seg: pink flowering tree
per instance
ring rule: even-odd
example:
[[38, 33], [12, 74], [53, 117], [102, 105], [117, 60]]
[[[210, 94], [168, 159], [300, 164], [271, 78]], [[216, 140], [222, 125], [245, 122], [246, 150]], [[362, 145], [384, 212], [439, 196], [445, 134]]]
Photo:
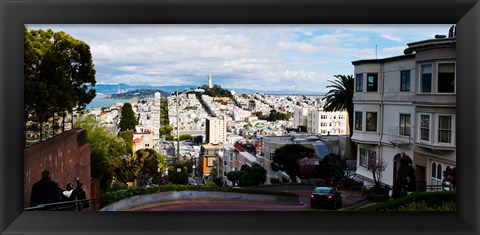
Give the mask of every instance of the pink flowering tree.
[[383, 159], [384, 158], [377, 157], [376, 154], [373, 153], [368, 156], [368, 161], [367, 170], [371, 171], [372, 173], [374, 182], [377, 188], [380, 188], [380, 182], [379, 182], [383, 171], [385, 171], [387, 164]]
[[299, 171], [300, 175], [308, 177], [308, 183], [309, 181], [309, 177], [315, 166], [315, 163], [316, 161], [314, 157], [303, 157], [305, 158], [298, 159], [297, 162], [299, 167]]

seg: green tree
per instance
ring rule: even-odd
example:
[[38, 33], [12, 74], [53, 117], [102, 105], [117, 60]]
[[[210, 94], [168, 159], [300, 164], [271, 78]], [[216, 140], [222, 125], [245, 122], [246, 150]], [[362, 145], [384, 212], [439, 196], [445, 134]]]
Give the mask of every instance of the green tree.
[[[24, 108], [25, 128], [27, 121], [31, 120], [41, 124], [45, 122], [56, 113], [62, 113], [62, 129], [63, 129], [65, 117], [65, 112], [70, 112], [74, 109], [79, 111], [85, 108], [88, 103], [95, 97], [95, 90], [88, 88], [89, 85], [93, 87], [96, 83], [95, 76], [95, 71], [89, 45], [82, 41], [78, 40], [63, 32], [55, 32], [50, 29], [46, 30], [29, 30], [24, 25]], [[43, 125], [40, 125], [41, 140], [43, 132]]]
[[173, 127], [171, 125], [167, 124], [166, 123], [165, 128], [166, 134], [169, 134], [173, 131]]
[[179, 138], [180, 141], [185, 140], [192, 140], [192, 136], [188, 134], [184, 134], [186, 135], [180, 135]]
[[298, 175], [299, 171], [299, 166], [297, 161], [302, 158], [309, 157], [307, 158], [313, 157], [314, 150], [298, 144], [289, 144], [275, 150], [275, 154], [273, 158], [272, 167], [273, 170], [281, 170], [285, 171], [289, 175], [292, 180]]
[[336, 180], [340, 180], [344, 178], [347, 170], [347, 161], [339, 156], [339, 155], [332, 153], [330, 153], [322, 158], [317, 169], [318, 173], [319, 171], [319, 176], [327, 182], [332, 178]]
[[168, 168], [168, 175], [169, 181], [173, 183], [174, 184], [181, 184], [185, 185], [188, 184], [188, 172], [187, 167], [180, 163], [181, 164], [177, 164]]
[[235, 185], [239, 185], [241, 178], [244, 172], [242, 171], [231, 171], [227, 173], [227, 179], [233, 183], [234, 185], [235, 187]]
[[149, 178], [155, 178], [157, 174], [161, 174], [163, 169], [158, 170], [159, 166], [166, 167], [166, 161], [164, 156], [160, 154], [155, 150], [150, 148], [145, 149], [140, 149], [136, 151], [135, 155], [128, 156], [125, 160], [125, 164], [126, 168], [130, 171], [133, 176], [134, 180], [134, 186], [137, 187], [145, 186], [145, 185]]
[[161, 127], [159, 130], [161, 136], [162, 136], [166, 135], [166, 131], [164, 127]]
[[126, 149], [128, 153], [133, 153], [133, 132], [132, 130], [128, 130], [126, 131], [122, 131], [118, 134], [120, 138], [124, 139], [124, 140], [126, 144]]
[[240, 185], [243, 186], [257, 186], [266, 182], [266, 171], [261, 165], [254, 163], [251, 167], [247, 167], [243, 172], [241, 176]]
[[[353, 121], [354, 107], [353, 103], [354, 87], [354, 79], [352, 75], [333, 75], [337, 80], [328, 80], [333, 84], [326, 87], [330, 89], [322, 100], [324, 100], [325, 104], [323, 108], [326, 112], [342, 111], [346, 110], [348, 115], [348, 128], [349, 126], [350, 138], [353, 134]], [[352, 140], [351, 145], [352, 155], [356, 157], [356, 149], [355, 144]]]
[[165, 139], [165, 140], [169, 141], [173, 141], [174, 140], [174, 136], [172, 135], [167, 135]]
[[135, 116], [135, 114], [130, 103], [125, 103], [122, 107], [121, 112], [121, 116], [119, 125], [121, 131], [132, 130], [134, 130], [136, 125], [137, 125], [137, 120]]
[[86, 130], [86, 137], [87, 141], [91, 146], [90, 150], [91, 162], [90, 161], [91, 169], [91, 177], [100, 179], [102, 189], [107, 189], [116, 175], [115, 171], [121, 166], [123, 157], [126, 153], [126, 145], [124, 140], [113, 135], [103, 126], [97, 122], [90, 116], [83, 116], [74, 123], [74, 128], [82, 128]]

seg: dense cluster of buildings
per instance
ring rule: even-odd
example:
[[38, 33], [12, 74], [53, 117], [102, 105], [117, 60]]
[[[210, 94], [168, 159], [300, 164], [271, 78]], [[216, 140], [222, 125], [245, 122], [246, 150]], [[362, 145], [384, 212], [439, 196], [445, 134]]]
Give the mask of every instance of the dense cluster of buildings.
[[[198, 98], [194, 93], [184, 92], [166, 97], [170, 124], [174, 129], [173, 134], [197, 136], [202, 136], [203, 144], [195, 147], [192, 142], [182, 141], [178, 147], [176, 142], [166, 141], [159, 135], [160, 121], [160, 93], [150, 99], [132, 104], [139, 120], [133, 139], [134, 149], [150, 147], [157, 149], [169, 159], [174, 159], [178, 148], [183, 159], [192, 159], [196, 165], [196, 176], [211, 179], [220, 177], [226, 185], [234, 185], [226, 178], [227, 172], [240, 170], [243, 165], [261, 164], [267, 171], [267, 184], [273, 179], [293, 181], [284, 172], [274, 171], [270, 167], [275, 150], [287, 144], [300, 144], [313, 149], [318, 160], [329, 153], [335, 153], [343, 157], [351, 157], [357, 161], [356, 173], [368, 186], [373, 184], [372, 173], [367, 169], [371, 159], [383, 159], [386, 167], [379, 180], [386, 185], [393, 185], [402, 164], [407, 164], [414, 169], [417, 182], [424, 185], [441, 185], [445, 169], [456, 167], [455, 135], [456, 95], [456, 37], [450, 36], [409, 43], [404, 55], [380, 59], [369, 59], [353, 61], [355, 87], [353, 100], [354, 106], [353, 130], [349, 129], [347, 111], [327, 112], [323, 110], [324, 104], [319, 97], [296, 96], [278, 96], [262, 94], [234, 94], [232, 99], [225, 97], [213, 97], [203, 94]], [[96, 111], [91, 110], [99, 119], [114, 129], [120, 114], [118, 105]], [[260, 119], [258, 115], [268, 116], [272, 110], [288, 114], [289, 120], [268, 121]], [[351, 156], [350, 140], [356, 143], [355, 156]], [[208, 83], [212, 88], [212, 79], [209, 74]]]

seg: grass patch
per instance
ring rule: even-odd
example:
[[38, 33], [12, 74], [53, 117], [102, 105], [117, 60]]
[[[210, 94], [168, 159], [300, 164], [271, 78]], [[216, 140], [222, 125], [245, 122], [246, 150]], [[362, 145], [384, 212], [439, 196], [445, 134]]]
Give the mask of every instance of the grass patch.
[[[396, 211], [401, 208], [406, 209], [404, 208], [412, 204], [414, 208], [416, 202], [418, 207], [423, 205], [427, 208], [437, 209], [440, 208], [447, 203], [447, 208], [451, 208], [448, 203], [456, 203], [456, 191], [440, 191], [438, 192], [417, 192], [407, 196], [394, 200], [383, 203], [381, 203], [366, 207], [357, 209], [357, 211]], [[422, 205], [417, 204], [422, 202]]]
[[228, 192], [239, 193], [260, 194], [269, 195], [292, 196], [299, 196], [294, 193], [284, 192], [280, 192], [263, 190], [247, 188], [243, 188], [221, 187], [217, 186], [213, 183], [208, 183], [200, 186], [194, 185], [161, 185], [149, 187], [136, 187], [107, 192], [101, 200], [101, 207], [103, 207], [123, 199], [138, 195], [152, 194], [156, 193], [174, 191], [207, 191]]

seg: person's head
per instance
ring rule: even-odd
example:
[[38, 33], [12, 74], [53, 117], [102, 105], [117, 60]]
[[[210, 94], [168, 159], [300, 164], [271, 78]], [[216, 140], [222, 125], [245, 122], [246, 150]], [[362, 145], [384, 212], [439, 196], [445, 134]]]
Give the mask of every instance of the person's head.
[[50, 174], [48, 170], [43, 170], [41, 174], [42, 174], [42, 178], [47, 178], [51, 175]]
[[408, 176], [406, 178], [407, 181], [410, 181], [411, 178]]
[[70, 183], [69, 182], [66, 186], [66, 190], [69, 191], [73, 189], [73, 185]]

